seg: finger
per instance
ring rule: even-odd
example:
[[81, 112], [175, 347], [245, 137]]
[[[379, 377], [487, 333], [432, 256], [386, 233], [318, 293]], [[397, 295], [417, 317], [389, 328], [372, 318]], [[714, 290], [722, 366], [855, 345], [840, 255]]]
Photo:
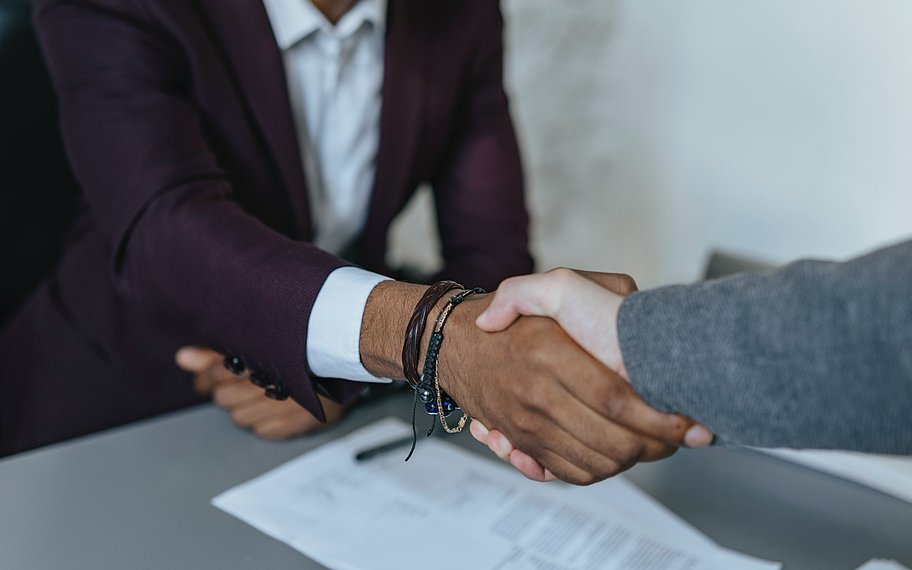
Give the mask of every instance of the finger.
[[[329, 424], [338, 420], [343, 416], [345, 412], [352, 404], [341, 404], [335, 401], [321, 396], [317, 396], [323, 408], [326, 420], [325, 424]], [[299, 405], [297, 405], [298, 408], [303, 409]]]
[[[241, 427], [250, 427], [257, 423], [270, 418], [279, 417], [289, 412], [289, 403], [286, 401], [276, 401], [268, 398], [261, 393], [258, 398], [252, 398], [241, 403], [231, 409], [231, 417], [235, 424]], [[292, 403], [290, 405], [300, 409], [296, 404]]]
[[639, 462], [647, 462], [665, 458], [673, 454], [681, 446], [680, 442], [668, 442], [609, 420], [589, 409], [579, 412], [574, 421], [569, 422], [564, 418], [555, 418], [556, 422], [575, 437], [580, 444], [613, 461], [624, 471]]
[[531, 480], [542, 482], [548, 481], [548, 475], [554, 476], [536, 461], [532, 457], [520, 450], [514, 450], [509, 456], [509, 460], [510, 464], [526, 477]]
[[666, 458], [675, 453], [681, 445], [675, 444], [670, 444], [651, 436], [631, 430], [623, 426], [613, 424], [604, 429], [602, 433], [609, 433], [603, 441], [596, 441], [587, 437], [581, 437], [581, 443], [593, 447], [600, 453], [610, 458], [625, 470], [640, 462], [648, 462]]
[[552, 481], [556, 479], [553, 474], [542, 466], [534, 459], [523, 451], [513, 448], [508, 439], [497, 430], [490, 430], [491, 437], [503, 438], [504, 444], [503, 451], [507, 457], [503, 457], [501, 450], [490, 449], [498, 456], [506, 460], [529, 479], [541, 482]]
[[[525, 453], [563, 480], [577, 484], [586, 484], [609, 477], [629, 468], [638, 460], [642, 450], [641, 445], [631, 449], [626, 443], [631, 439], [638, 441], [636, 437], [632, 438], [618, 427], [611, 424], [602, 418], [599, 424], [605, 424], [616, 430], [615, 435], [602, 439], [586, 436], [580, 438], [580, 431], [570, 432], [557, 423], [546, 424], [537, 428], [534, 432], [517, 433], [515, 437], [505, 434], [512, 439], [514, 448]], [[588, 482], [578, 478], [581, 472], [589, 474]], [[559, 457], [562, 461], [556, 462], [554, 457]], [[572, 482], [567, 476], [576, 477]]]
[[559, 303], [562, 290], [555, 286], [553, 275], [549, 273], [532, 275], [510, 278], [502, 282], [495, 294], [491, 303], [485, 311], [477, 318], [476, 323], [479, 328], [488, 332], [496, 332], [506, 329], [521, 315], [547, 316], [553, 316]]
[[685, 445], [688, 432], [697, 425], [693, 420], [681, 415], [663, 413], [655, 410], [634, 394], [630, 394], [615, 399], [604, 408], [612, 419], [619, 424], [639, 433], [649, 436], [669, 445], [680, 447]]
[[[547, 410], [555, 429], [561, 430], [566, 434], [563, 438], [565, 448], [586, 449], [575, 456], [564, 454], [565, 458], [592, 473], [597, 473], [606, 467], [602, 459], [606, 458], [624, 470], [640, 461], [666, 457], [683, 443], [683, 430], [679, 440], [674, 433], [668, 442], [633, 428], [617, 419], [617, 414], [624, 420], [631, 409], [631, 405], [621, 406], [614, 404], [611, 413], [597, 411], [589, 401], [568, 391], [563, 394], [554, 391], [555, 385], [550, 385], [547, 391], [530, 390], [524, 403], [526, 408]], [[601, 390], [591, 390], [595, 398], [599, 392], [610, 398], [625, 398], [643, 406], [643, 411], [665, 420], [667, 415], [657, 412], [643, 403], [623, 380], [603, 367], [593, 369], [602, 373], [587, 380], [585, 368], [580, 370], [582, 383], [602, 384]], [[537, 458], [530, 450], [535, 449], [527, 444], [538, 435], [530, 432], [528, 440], [513, 439], [514, 446]], [[586, 387], [574, 386], [576, 393], [586, 394]], [[556, 437], [553, 429], [537, 436]], [[555, 439], [551, 439], [550, 447], [555, 451], [563, 448], [554, 446]], [[491, 449], [496, 452], [509, 453], [508, 449]], [[488, 440], [491, 446], [492, 436], [496, 430], [492, 430]], [[559, 386], [566, 380], [560, 379], [554, 383]], [[637, 421], [628, 421], [635, 425]]]
[[253, 425], [254, 433], [261, 438], [272, 440], [282, 440], [312, 432], [326, 426], [305, 409], [298, 406], [296, 410], [289, 411], [282, 415], [265, 419]]
[[494, 430], [488, 434], [487, 445], [491, 451], [502, 460], [508, 461], [511, 453], [514, 449], [512, 443], [501, 432]]
[[193, 381], [194, 388], [201, 394], [208, 394], [214, 390], [218, 385], [242, 382], [248, 384], [246, 376], [237, 376], [225, 368], [220, 361], [206, 370], [195, 375]]
[[536, 460], [558, 479], [576, 485], [589, 485], [620, 473], [623, 469], [609, 461], [602, 467], [594, 471], [580, 466], [576, 461], [565, 458], [563, 451], [557, 452], [547, 448], [539, 451]]
[[714, 437], [711, 431], [686, 416], [662, 413], [652, 408], [638, 397], [631, 397], [626, 403], [615, 402], [614, 406], [620, 410], [614, 419], [618, 424], [627, 428], [634, 432], [648, 437], [666, 446], [679, 447], [703, 447], [709, 445]]
[[576, 455], [567, 452], [564, 457], [580, 467], [594, 474], [602, 473], [604, 478], [630, 468], [640, 461], [660, 459], [671, 454], [676, 448], [656, 439], [614, 423], [596, 414], [591, 410], [584, 410], [575, 418], [568, 422], [566, 417], [554, 417], [555, 422], [567, 433], [571, 434], [577, 449]]
[[613, 430], [598, 420], [604, 418], [617, 425], [677, 447], [684, 445], [686, 433], [697, 423], [687, 417], [659, 412], [645, 403], [625, 380], [604, 366], [577, 368], [579, 372], [575, 379], [558, 378], [562, 385], [595, 414], [571, 413], [567, 410], [558, 410], [555, 419], [561, 418], [560, 425], [572, 433], [579, 433], [583, 438], [600, 437], [610, 437]]
[[223, 358], [221, 354], [215, 351], [203, 347], [187, 346], [178, 350], [175, 354], [175, 361], [179, 367], [188, 372], [197, 373], [204, 372], [215, 364], [220, 364]]
[[630, 275], [615, 273], [607, 273], [579, 270], [573, 270], [578, 274], [619, 295], [626, 296], [637, 291], [637, 285], [634, 279]]
[[700, 424], [697, 424], [693, 426], [686, 432], [684, 440], [686, 446], [692, 448], [704, 447], [710, 445], [714, 438], [714, 434], [706, 427]]
[[246, 401], [265, 397], [263, 390], [246, 381], [238, 381], [231, 383], [222, 383], [216, 386], [213, 391], [213, 401], [221, 408], [229, 410]]
[[487, 439], [489, 431], [483, 423], [476, 419], [472, 419], [470, 423], [470, 432], [476, 441], [483, 444], [487, 445]]

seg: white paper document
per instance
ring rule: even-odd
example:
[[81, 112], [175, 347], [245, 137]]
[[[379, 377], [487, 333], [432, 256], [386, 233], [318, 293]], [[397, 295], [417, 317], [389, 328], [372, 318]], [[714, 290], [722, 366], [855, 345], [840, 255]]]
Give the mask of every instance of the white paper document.
[[604, 570], [628, 568], [647, 570], [773, 569], [781, 566], [721, 548], [621, 477], [585, 488], [530, 482], [507, 466], [482, 458], [440, 439], [423, 440], [409, 463], [403, 462], [404, 449], [357, 463], [355, 453], [412, 432], [402, 420], [388, 418], [327, 444], [212, 499], [213, 504], [328, 567], [339, 570], [433, 568], [439, 570], [458, 568], [478, 570]]
[[858, 570], [910, 570], [896, 561], [880, 559], [873, 559], [857, 569]]
[[862, 484], [905, 501], [912, 503], [912, 457], [891, 456], [831, 451], [775, 449], [762, 450], [782, 458]]

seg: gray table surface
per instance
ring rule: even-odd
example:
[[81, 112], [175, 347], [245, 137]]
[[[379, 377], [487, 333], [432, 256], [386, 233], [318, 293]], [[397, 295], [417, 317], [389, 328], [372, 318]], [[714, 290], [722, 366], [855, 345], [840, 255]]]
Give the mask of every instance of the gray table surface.
[[[317, 435], [281, 443], [265, 442], [233, 426], [224, 411], [204, 406], [13, 457], [0, 461], [0, 569], [113, 568], [323, 568], [290, 548], [211, 506], [209, 499], [320, 444], [387, 415], [406, 417], [410, 399], [404, 394], [358, 408], [337, 425]], [[892, 558], [912, 567], [912, 505], [864, 487], [750, 450], [683, 450], [667, 461], [636, 466], [627, 477], [721, 545], [761, 557], [784, 562], [785, 569], [854, 569], [872, 557]], [[451, 440], [484, 453], [466, 433]], [[452, 568], [462, 568], [454, 556]]]

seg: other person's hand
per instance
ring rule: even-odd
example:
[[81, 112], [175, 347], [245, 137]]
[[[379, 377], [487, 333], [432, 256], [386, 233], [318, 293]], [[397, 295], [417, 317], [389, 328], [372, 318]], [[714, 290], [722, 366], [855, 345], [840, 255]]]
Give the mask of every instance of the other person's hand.
[[[502, 283], [489, 307], [476, 321], [480, 329], [490, 332], [503, 331], [522, 316], [540, 316], [552, 318], [583, 348], [610, 369], [627, 380], [617, 332], [617, 318], [623, 298], [637, 289], [633, 280], [625, 275], [572, 271], [568, 269], [557, 269], [544, 274], [526, 276], [509, 279]], [[497, 429], [489, 430], [482, 422], [475, 420], [470, 428], [473, 436], [528, 477], [537, 480], [551, 480], [554, 475], [522, 450], [517, 448]], [[649, 419], [660, 413], [649, 408], [631, 390], [618, 393], [622, 400], [615, 401], [613, 405], [622, 409], [630, 405], [625, 401], [636, 402], [634, 407], [644, 413], [628, 414], [626, 427], [634, 433], [645, 428]], [[681, 439], [673, 439], [671, 431], [664, 433], [664, 442], [672, 446], [684, 444], [693, 447], [706, 445], [712, 441], [712, 434], [704, 427], [684, 418], [690, 425]], [[647, 461], [661, 457], [642, 453], [638, 460]], [[669, 418], [681, 418], [681, 416], [665, 416]]]
[[475, 296], [468, 299], [454, 312], [445, 332], [446, 340], [440, 354], [440, 385], [472, 416], [509, 437], [516, 449], [514, 465], [533, 480], [546, 480], [554, 477], [576, 484], [590, 484], [620, 473], [638, 462], [664, 458], [674, 453], [693, 424], [688, 418], [660, 413], [643, 402], [625, 380], [587, 353], [564, 332], [553, 319], [531, 316], [520, 317], [502, 332], [484, 334], [474, 324], [477, 317], [491, 303], [491, 296]]
[[181, 368], [194, 374], [193, 384], [196, 391], [204, 395], [210, 395], [216, 404], [230, 413], [234, 423], [241, 427], [250, 429], [260, 437], [272, 440], [281, 440], [309, 433], [336, 421], [343, 416], [346, 406], [320, 396], [327, 420], [327, 424], [320, 423], [312, 414], [292, 400], [277, 401], [266, 397], [263, 390], [250, 382], [246, 371], [240, 375], [235, 375], [223, 366], [224, 356], [216, 351], [199, 347], [184, 347], [176, 353], [175, 360]]

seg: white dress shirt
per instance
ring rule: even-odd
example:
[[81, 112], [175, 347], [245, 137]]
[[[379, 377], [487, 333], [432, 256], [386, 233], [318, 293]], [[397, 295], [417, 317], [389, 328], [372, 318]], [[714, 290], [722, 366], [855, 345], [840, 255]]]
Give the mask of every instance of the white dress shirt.
[[[376, 160], [379, 144], [383, 78], [386, 0], [360, 0], [333, 26], [309, 0], [263, 0], [278, 45], [283, 55], [289, 95], [309, 191], [309, 202], [315, 231], [313, 244], [335, 255], [344, 251], [360, 233], [366, 221], [376, 170]], [[318, 294], [308, 325], [307, 358], [311, 371], [318, 376], [371, 382], [388, 381], [371, 375], [360, 362], [360, 329], [367, 298], [376, 285], [387, 278], [358, 268], [344, 267], [332, 272]]]

